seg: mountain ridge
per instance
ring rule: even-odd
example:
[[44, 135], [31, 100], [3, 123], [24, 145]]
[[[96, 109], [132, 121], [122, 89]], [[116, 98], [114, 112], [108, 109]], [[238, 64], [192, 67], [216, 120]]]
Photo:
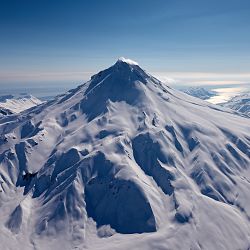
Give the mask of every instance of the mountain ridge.
[[2, 116], [19, 113], [25, 110], [33, 107], [42, 103], [42, 101], [35, 97], [31, 95], [29, 95], [25, 93], [22, 93], [18, 95], [6, 95], [0, 96], [0, 117]]

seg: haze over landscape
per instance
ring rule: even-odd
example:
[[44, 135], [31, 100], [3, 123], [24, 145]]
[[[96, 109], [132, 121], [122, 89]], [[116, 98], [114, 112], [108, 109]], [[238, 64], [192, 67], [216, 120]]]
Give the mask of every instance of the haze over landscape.
[[86, 80], [94, 73], [109, 65], [121, 56], [132, 58], [159, 77], [172, 78], [180, 84], [216, 84], [249, 83], [250, 79], [249, 67], [250, 35], [249, 1], [245, 0], [236, 1], [232, 0], [212, 1], [207, 2], [195, 0], [187, 1], [160, 0], [156, 3], [148, 0], [126, 1], [118, 2], [113, 0], [105, 1], [84, 1], [76, 0], [73, 5], [70, 1], [35, 1], [29, 0], [21, 1], [1, 1], [0, 15], [1, 40], [0, 45], [0, 84], [26, 84], [30, 83], [38, 85], [64, 82], [64, 84]]
[[3, 249], [48, 250], [69, 250], [73, 249], [108, 250], [164, 250], [188, 249], [203, 250], [223, 249], [228, 250], [250, 250], [250, 31], [250, 2], [246, 0], [197, 1], [169, 0], [86, 1], [12, 0], [1, 1], [0, 12], [0, 240]]

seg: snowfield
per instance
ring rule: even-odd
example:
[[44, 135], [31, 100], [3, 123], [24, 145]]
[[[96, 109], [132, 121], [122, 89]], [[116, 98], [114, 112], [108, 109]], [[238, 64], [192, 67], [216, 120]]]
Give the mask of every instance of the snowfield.
[[15, 95], [8, 95], [0, 96], [0, 117], [6, 115], [19, 113], [25, 110], [38, 105], [42, 103], [42, 101], [35, 97], [31, 95], [25, 94], [20, 94], [20, 95], [13, 96]]
[[204, 100], [206, 100], [212, 97], [217, 95], [217, 93], [215, 91], [206, 89], [207, 88], [199, 87], [191, 87], [187, 88], [181, 89], [181, 91], [187, 94], [198, 98]]
[[222, 104], [225, 107], [230, 108], [237, 111], [245, 114], [249, 116], [250, 116], [250, 92], [246, 92], [248, 93], [241, 94], [234, 97], [227, 102]]
[[16, 115], [7, 116], [0, 121], [0, 240], [5, 249], [38, 249], [136, 249], [140, 250], [165, 249], [238, 249], [247, 250], [250, 246], [250, 120], [229, 109], [213, 105], [170, 88], [143, 70], [135, 62], [121, 58], [112, 66], [91, 77], [88, 82], [48, 102]]

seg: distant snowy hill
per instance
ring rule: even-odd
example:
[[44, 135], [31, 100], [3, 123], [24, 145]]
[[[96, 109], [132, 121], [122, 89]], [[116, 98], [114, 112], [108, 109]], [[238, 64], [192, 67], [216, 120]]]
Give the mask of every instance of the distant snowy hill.
[[42, 103], [42, 101], [35, 97], [31, 95], [25, 94], [22, 94], [18, 95], [6, 95], [0, 96], [0, 113], [3, 115], [9, 114], [18, 113]]
[[213, 96], [217, 95], [218, 94], [214, 91], [206, 89], [202, 87], [191, 87], [187, 88], [181, 89], [181, 91], [187, 94], [198, 98], [204, 100], [208, 99]]
[[[232, 98], [228, 101], [224, 103], [220, 103], [219, 105], [224, 107], [229, 108], [247, 115], [250, 116], [250, 92], [249, 92], [238, 95], [237, 95]], [[200, 87], [189, 87], [191, 88], [181, 89], [181, 91], [191, 96], [193, 96], [203, 100], [206, 100], [210, 98], [211, 97], [216, 95], [216, 92], [214, 91], [208, 90], [204, 88]]]
[[138, 249], [148, 250], [167, 249], [250, 249], [250, 120], [229, 109], [213, 105], [170, 88], [140, 68], [137, 63], [121, 58], [115, 64], [91, 77], [88, 82], [52, 100], [19, 114], [7, 116], [0, 121], [0, 242], [6, 249], [40, 249]]
[[222, 106], [229, 108], [230, 108], [237, 111], [245, 114], [249, 116], [250, 116], [250, 91], [249, 93], [245, 93], [241, 95], [236, 96], [231, 99], [227, 102], [222, 104]]

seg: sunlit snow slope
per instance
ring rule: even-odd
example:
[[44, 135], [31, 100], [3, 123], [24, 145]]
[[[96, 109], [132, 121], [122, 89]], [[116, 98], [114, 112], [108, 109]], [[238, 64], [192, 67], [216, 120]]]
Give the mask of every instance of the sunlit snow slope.
[[42, 101], [35, 97], [31, 95], [25, 94], [20, 94], [20, 95], [13, 96], [15, 95], [8, 95], [0, 96], [0, 117], [6, 115], [12, 114], [15, 113], [19, 113], [25, 110], [40, 104], [42, 103]]
[[250, 92], [246, 92], [248, 93], [241, 94], [234, 97], [227, 102], [222, 104], [225, 107], [230, 108], [237, 111], [245, 114], [249, 116], [250, 116]]
[[202, 87], [188, 87], [190, 88], [181, 89], [181, 91], [187, 94], [198, 98], [204, 100], [206, 100], [212, 97], [217, 95], [215, 91], [206, 89]]
[[231, 110], [213, 105], [170, 88], [151, 76], [130, 60], [120, 59], [111, 67], [93, 76], [90, 81], [48, 102], [19, 115], [13, 115], [0, 120], [0, 241], [8, 249], [35, 249], [204, 249], [250, 249], [250, 120], [240, 116]]

